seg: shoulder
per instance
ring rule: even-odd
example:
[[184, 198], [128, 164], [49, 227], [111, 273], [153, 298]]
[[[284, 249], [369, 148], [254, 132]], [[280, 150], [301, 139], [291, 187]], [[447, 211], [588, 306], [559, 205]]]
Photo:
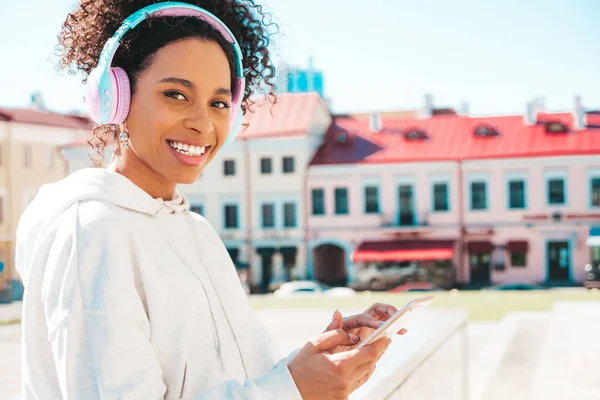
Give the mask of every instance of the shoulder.
[[194, 224], [197, 229], [201, 230], [205, 233], [209, 233], [218, 237], [218, 235], [216, 231], [207, 219], [203, 216], [195, 212], [187, 211]]

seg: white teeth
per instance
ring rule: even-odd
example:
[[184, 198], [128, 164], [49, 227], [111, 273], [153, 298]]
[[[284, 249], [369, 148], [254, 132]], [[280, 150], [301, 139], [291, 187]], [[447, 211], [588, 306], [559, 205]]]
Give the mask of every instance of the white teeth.
[[190, 145], [178, 142], [169, 141], [169, 145], [174, 149], [180, 153], [185, 155], [192, 156], [198, 156], [204, 154], [206, 146], [198, 146]]

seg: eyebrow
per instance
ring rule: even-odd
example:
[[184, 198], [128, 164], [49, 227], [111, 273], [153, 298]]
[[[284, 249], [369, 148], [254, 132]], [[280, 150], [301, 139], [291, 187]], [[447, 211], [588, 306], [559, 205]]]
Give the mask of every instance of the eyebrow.
[[195, 85], [190, 81], [182, 78], [170, 77], [162, 79], [158, 82], [163, 83], [173, 83], [181, 85], [190, 89], [194, 89]]
[[[173, 83], [178, 84], [190, 89], [194, 89], [195, 85], [190, 81], [186, 79], [174, 77], [170, 77], [159, 80], [159, 83]], [[232, 92], [230, 89], [224, 88], [220, 88], [215, 91], [215, 94], [220, 95], [225, 95], [232, 96]]]

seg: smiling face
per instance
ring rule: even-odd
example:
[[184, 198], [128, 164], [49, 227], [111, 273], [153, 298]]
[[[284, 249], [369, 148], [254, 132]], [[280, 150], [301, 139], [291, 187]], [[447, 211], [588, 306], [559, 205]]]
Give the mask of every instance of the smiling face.
[[226, 140], [229, 133], [232, 95], [230, 65], [222, 48], [215, 42], [193, 38], [169, 44], [157, 51], [148, 67], [139, 76], [126, 123], [131, 144], [122, 156], [122, 165], [134, 175], [134, 182], [148, 191], [144, 186], [165, 186], [164, 192], [180, 183], [191, 183], [195, 181]]

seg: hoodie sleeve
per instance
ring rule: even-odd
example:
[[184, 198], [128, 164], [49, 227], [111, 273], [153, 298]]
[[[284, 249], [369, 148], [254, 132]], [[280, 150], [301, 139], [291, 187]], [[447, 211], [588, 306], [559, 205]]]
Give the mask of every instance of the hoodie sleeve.
[[[54, 228], [47, 256], [40, 261], [45, 263], [42, 297], [60, 390], [64, 399], [156, 399], [173, 398], [162, 381], [162, 370], [149, 341], [150, 326], [142, 299], [137, 289], [136, 258], [131, 241], [132, 237], [124, 223], [111, 213], [108, 205], [96, 203], [84, 213], [81, 209], [92, 204], [74, 205], [62, 216]], [[197, 393], [195, 399], [301, 399], [285, 361], [281, 362], [267, 374], [257, 379], [243, 382], [224, 382], [203, 393]]]

